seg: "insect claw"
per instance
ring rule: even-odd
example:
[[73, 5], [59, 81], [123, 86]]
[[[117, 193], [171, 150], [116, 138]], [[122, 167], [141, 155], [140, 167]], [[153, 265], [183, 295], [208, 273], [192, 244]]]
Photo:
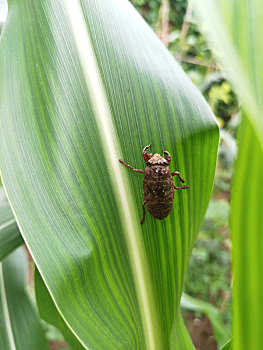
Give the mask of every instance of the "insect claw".
[[148, 144], [150, 145], [144, 147], [142, 153], [145, 161], [147, 162], [152, 156], [152, 155], [151, 153], [147, 153], [146, 151], [149, 147], [150, 149], [151, 144]]
[[144, 147], [143, 152], [147, 151], [145, 150], [149, 148], [150, 148], [152, 144], [148, 144], [150, 145]]
[[167, 164], [169, 164], [171, 160], [171, 156], [167, 150], [166, 152], [163, 148], [162, 150], [163, 154], [163, 158], [165, 154], [167, 157], [166, 158], [169, 163]]

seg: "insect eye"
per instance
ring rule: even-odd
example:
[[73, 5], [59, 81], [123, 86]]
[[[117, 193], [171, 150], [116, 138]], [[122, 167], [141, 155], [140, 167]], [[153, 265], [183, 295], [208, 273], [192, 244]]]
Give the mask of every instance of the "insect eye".
[[149, 161], [145, 164], [148, 166], [152, 163]]

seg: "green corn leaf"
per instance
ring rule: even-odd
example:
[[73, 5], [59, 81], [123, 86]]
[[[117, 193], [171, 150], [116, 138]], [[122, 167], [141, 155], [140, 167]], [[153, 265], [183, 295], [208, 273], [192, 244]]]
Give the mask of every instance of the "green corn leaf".
[[16, 250], [3, 260], [0, 264], [0, 348], [4, 350], [48, 350], [49, 348], [37, 314], [35, 309], [32, 305], [26, 292], [27, 270], [27, 258], [23, 247]]
[[[12, 0], [9, 4], [8, 18], [2, 34], [0, 49], [0, 75], [2, 83], [0, 94], [0, 164], [5, 187], [22, 235], [57, 308], [68, 326], [84, 347], [92, 349], [193, 349], [180, 316], [179, 305], [183, 282], [193, 244], [205, 213], [213, 184], [218, 142], [218, 127], [208, 105], [152, 31], [126, 0], [92, 1], [67, 0], [29, 1]], [[145, 168], [141, 153], [142, 148], [151, 142], [153, 152], [160, 153], [163, 147], [172, 154], [171, 171], [179, 170], [190, 189], [175, 192], [174, 207], [169, 217], [161, 222], [147, 214], [143, 227], [139, 224], [142, 214], [142, 174], [135, 173], [118, 162], [119, 157], [136, 168]]]
[[230, 338], [231, 334], [230, 330], [226, 327], [224, 323], [223, 324], [222, 314], [220, 314], [219, 310], [211, 304], [197, 299], [190, 296], [183, 292], [180, 304], [183, 309], [202, 312], [208, 317], [211, 323], [215, 339], [218, 345], [221, 346]]
[[80, 344], [63, 319], [59, 313], [45, 285], [37, 269], [35, 267], [34, 281], [36, 298], [39, 312], [41, 319], [42, 319], [55, 326], [61, 331], [65, 339], [72, 349], [77, 350], [84, 350], [83, 346]]
[[[245, 114], [243, 114], [243, 119], [240, 128], [238, 137], [239, 145], [239, 154], [235, 166], [235, 172], [232, 192], [231, 197], [231, 215], [230, 219], [233, 245], [233, 273], [234, 277], [233, 296], [233, 350], [253, 349], [258, 350], [262, 348], [262, 342], [263, 292], [263, 287], [261, 282], [263, 277], [263, 259], [262, 255], [263, 233], [263, 191], [262, 187], [263, 163], [263, 154], [260, 142], [255, 135], [254, 130]], [[248, 170], [252, 181], [248, 181]]]
[[262, 349], [263, 289], [262, 279], [263, 275], [262, 239], [263, 235], [263, 191], [262, 187], [263, 165], [263, 88], [262, 84], [263, 78], [263, 47], [262, 42], [263, 28], [262, 24], [263, 8], [263, 2], [255, 0], [234, 1], [230, 2], [205, 0], [207, 1], [196, 1], [204, 22], [216, 47], [220, 49], [222, 62], [228, 71], [232, 80], [241, 96], [243, 106], [242, 119], [238, 136], [238, 155], [235, 165], [233, 188], [231, 194], [231, 233], [233, 245], [233, 275], [234, 279], [233, 292], [233, 350]]
[[224, 345], [220, 350], [232, 350], [233, 349], [232, 344], [232, 339], [231, 339], [225, 344]]
[[16, 221], [13, 215], [12, 211], [6, 198], [2, 187], [0, 187], [0, 261], [20, 245], [24, 242], [22, 237], [17, 226]]

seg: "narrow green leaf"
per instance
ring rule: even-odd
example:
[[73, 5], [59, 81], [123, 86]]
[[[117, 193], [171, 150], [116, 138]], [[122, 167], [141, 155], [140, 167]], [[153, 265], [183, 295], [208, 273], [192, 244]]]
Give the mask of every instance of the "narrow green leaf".
[[202, 312], [208, 317], [211, 323], [214, 335], [218, 345], [221, 346], [230, 338], [231, 334], [230, 330], [226, 327], [223, 321], [222, 316], [216, 307], [209, 303], [199, 300], [188, 295], [183, 293], [181, 298], [181, 302], [180, 304], [183, 309]]
[[189, 334], [184, 325], [184, 323], [182, 315], [180, 310], [179, 308], [174, 321], [174, 326], [172, 330], [170, 348], [173, 349], [195, 349], [192, 344], [192, 342]]
[[[261, 248], [263, 244], [263, 189], [261, 184], [263, 172], [263, 155], [259, 140], [255, 136], [254, 131], [245, 115], [243, 115], [243, 119], [240, 128], [238, 137], [239, 145], [239, 154], [235, 166], [235, 172], [231, 198], [231, 227], [233, 246], [233, 263], [234, 275], [233, 298], [233, 307], [234, 311], [233, 318], [233, 327], [234, 349], [243, 350], [251, 348], [258, 350], [262, 348], [263, 288], [262, 282], [263, 274], [263, 258]], [[248, 175], [252, 179], [248, 183]]]
[[35, 268], [34, 280], [35, 282], [35, 291], [38, 308], [39, 313], [41, 318], [53, 325], [57, 327], [63, 334], [65, 339], [70, 346], [75, 350], [84, 350], [83, 346], [80, 344], [63, 319], [59, 313], [40, 275], [37, 269]]
[[2, 187], [0, 187], [0, 261], [24, 242], [22, 237], [17, 226], [16, 221], [14, 217], [11, 209], [5, 196], [4, 191]]
[[241, 95], [243, 106], [242, 119], [238, 136], [238, 155], [235, 165], [233, 188], [231, 194], [231, 233], [233, 245], [233, 274], [234, 278], [233, 293], [233, 350], [245, 350], [249, 349], [258, 350], [262, 348], [263, 291], [262, 279], [263, 275], [263, 260], [261, 251], [263, 232], [263, 193], [262, 186], [263, 164], [263, 103], [263, 49], [262, 42], [263, 28], [262, 24], [263, 8], [263, 2], [258, 0], [229, 1], [208, 1], [197, 1], [200, 11], [203, 15], [210, 31], [212, 39], [221, 50], [223, 57], [222, 63], [228, 68], [231, 77]]
[[35, 349], [44, 350], [50, 349], [49, 348], [40, 324], [40, 321], [33, 306], [30, 301], [26, 291], [27, 269], [27, 257], [23, 247], [16, 250], [0, 263], [0, 341], [1, 349], [9, 350], [37, 350]]
[[[0, 93], [1, 127], [0, 162], [3, 180], [21, 232], [57, 308], [69, 327], [84, 346], [94, 349], [192, 349], [178, 310], [184, 277], [195, 238], [205, 213], [213, 184], [218, 142], [218, 127], [208, 105], [152, 31], [127, 1], [112, 0], [106, 1], [26, 1], [11, 0], [9, 14], [2, 36], [0, 50], [0, 78], [4, 83]], [[168, 218], [160, 222], [147, 215], [143, 227], [139, 224], [142, 213], [142, 175], [131, 171], [118, 162], [119, 157], [137, 168], [146, 167], [141, 155], [142, 147], [153, 142], [152, 151], [160, 153], [163, 147], [173, 155], [171, 170], [179, 170], [191, 189], [175, 193], [174, 208]], [[172, 335], [177, 334], [175, 343]]]
[[224, 345], [220, 350], [232, 350], [233, 349], [232, 344], [232, 339], [231, 339], [225, 344]]

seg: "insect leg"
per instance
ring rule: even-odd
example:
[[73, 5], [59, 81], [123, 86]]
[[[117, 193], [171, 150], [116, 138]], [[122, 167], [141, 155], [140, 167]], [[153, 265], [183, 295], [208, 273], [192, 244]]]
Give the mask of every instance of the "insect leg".
[[123, 160], [119, 159], [119, 162], [131, 169], [135, 171], [140, 173], [145, 174], [145, 171], [138, 169], [136, 169], [133, 167], [124, 162]]
[[173, 176], [177, 175], [181, 182], [183, 183], [186, 181], [179, 175], [181, 174], [177, 171], [174, 172], [170, 174]]
[[177, 186], [174, 186], [174, 188], [178, 190], [181, 189], [186, 189], [190, 187], [188, 186], [179, 186], [181, 187]]
[[145, 200], [142, 204], [143, 211], [143, 215], [142, 219], [140, 223], [142, 225], [144, 221], [145, 217], [145, 206], [146, 202]]

